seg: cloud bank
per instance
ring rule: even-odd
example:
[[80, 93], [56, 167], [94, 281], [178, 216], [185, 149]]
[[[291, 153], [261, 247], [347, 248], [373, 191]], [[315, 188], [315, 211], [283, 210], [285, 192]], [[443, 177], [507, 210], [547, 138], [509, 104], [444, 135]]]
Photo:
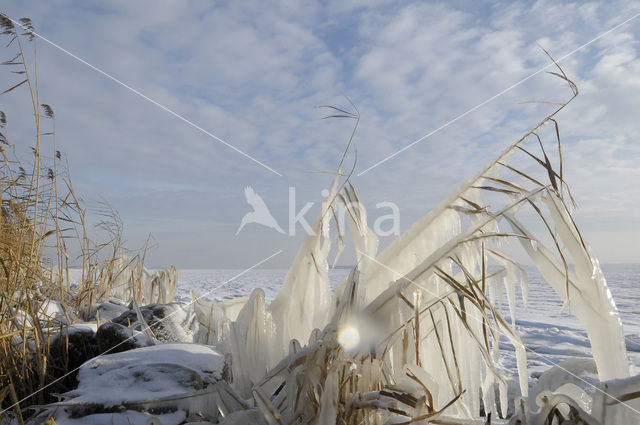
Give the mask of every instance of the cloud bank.
[[[327, 114], [318, 105], [349, 107], [345, 95], [356, 104], [362, 117], [356, 137], [358, 156], [356, 172], [362, 171], [546, 66], [550, 62], [538, 45], [544, 46], [555, 57], [560, 58], [639, 12], [632, 2], [463, 2], [441, 3], [407, 2], [304, 3], [222, 2], [193, 1], [168, 3], [115, 1], [98, 6], [79, 1], [26, 2], [11, 0], [1, 10], [12, 18], [31, 17], [40, 34], [283, 174], [281, 178], [46, 43], [38, 41], [41, 100], [56, 110], [58, 144], [68, 160], [76, 189], [91, 206], [104, 197], [121, 214], [129, 246], [140, 246], [151, 232], [159, 245], [150, 255], [150, 266], [244, 268], [282, 248], [286, 251], [269, 266], [286, 267], [300, 240], [255, 225], [234, 236], [241, 218], [249, 209], [244, 200], [243, 188], [249, 184], [265, 199], [276, 219], [284, 226], [288, 218], [288, 187], [296, 186], [299, 206], [319, 200], [331, 177], [318, 171], [334, 170], [351, 131], [352, 122], [320, 119]], [[563, 60], [562, 65], [582, 93], [559, 117], [564, 145], [566, 177], [580, 206], [575, 217], [601, 262], [639, 262], [640, 216], [640, 124], [636, 118], [640, 105], [639, 17]], [[551, 108], [540, 104], [520, 104], [527, 100], [565, 100], [568, 92], [556, 79], [542, 72], [352, 181], [369, 207], [386, 200], [400, 205], [403, 230], [503, 148], [538, 122]], [[13, 92], [0, 98], [0, 108], [8, 113], [11, 140], [26, 152], [31, 142], [28, 106], [23, 94]]]

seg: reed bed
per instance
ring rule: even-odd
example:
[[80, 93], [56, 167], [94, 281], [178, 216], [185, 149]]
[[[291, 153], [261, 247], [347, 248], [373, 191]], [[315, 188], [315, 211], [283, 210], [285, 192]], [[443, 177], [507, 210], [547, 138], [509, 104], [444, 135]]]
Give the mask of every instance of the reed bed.
[[[128, 281], [133, 294], [141, 292], [139, 276], [130, 271], [142, 269], [146, 250], [125, 257], [122, 236], [122, 224], [116, 212], [105, 206], [100, 210], [97, 228], [104, 241], [96, 241], [90, 234], [86, 206], [74, 190], [64, 156], [57, 146], [54, 108], [40, 101], [36, 39], [31, 19], [23, 18], [17, 23], [0, 13], [0, 34], [9, 58], [0, 62], [3, 71], [12, 81], [0, 96], [21, 95], [26, 92], [32, 107], [34, 140], [11, 140], [9, 113], [0, 110], [0, 187], [1, 199], [0, 222], [0, 401], [3, 412], [0, 416], [0, 422], [8, 415], [14, 415], [20, 424], [29, 416], [27, 406], [54, 401], [52, 394], [68, 391], [75, 381], [68, 377], [61, 379], [69, 370], [68, 339], [63, 350], [52, 357], [50, 341], [78, 318], [88, 318], [92, 305], [108, 298], [114, 282]], [[76, 287], [70, 287], [69, 271], [72, 266], [81, 268], [81, 276]], [[16, 152], [30, 144], [32, 156], [23, 162]], [[37, 391], [46, 386], [48, 391]]]

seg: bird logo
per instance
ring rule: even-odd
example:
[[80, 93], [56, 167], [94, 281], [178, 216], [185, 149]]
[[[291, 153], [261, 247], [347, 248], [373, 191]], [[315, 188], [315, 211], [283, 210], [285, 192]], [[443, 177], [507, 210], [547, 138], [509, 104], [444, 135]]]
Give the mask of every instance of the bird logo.
[[252, 206], [253, 210], [243, 216], [241, 223], [236, 233], [237, 236], [245, 225], [251, 223], [256, 223], [273, 229], [281, 233], [285, 233], [281, 227], [278, 224], [270, 212], [263, 199], [254, 191], [252, 187], [246, 186], [244, 192], [247, 203]]

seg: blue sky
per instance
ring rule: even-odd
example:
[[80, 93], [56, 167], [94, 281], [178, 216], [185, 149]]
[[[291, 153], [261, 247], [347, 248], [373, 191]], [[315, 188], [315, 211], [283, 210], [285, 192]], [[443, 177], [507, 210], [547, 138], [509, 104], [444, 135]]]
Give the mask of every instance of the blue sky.
[[[348, 121], [323, 120], [318, 105], [348, 106], [343, 93], [356, 103], [362, 116], [356, 139], [359, 172], [549, 64], [538, 43], [558, 59], [640, 11], [633, 2], [369, 2], [186, 2], [114, 1], [108, 3], [4, 1], [2, 11], [13, 18], [31, 17], [38, 33], [280, 172], [280, 177], [178, 119], [50, 45], [38, 40], [41, 101], [52, 105], [57, 115], [58, 144], [69, 162], [75, 187], [91, 208], [103, 197], [121, 213], [129, 246], [140, 247], [150, 232], [159, 244], [150, 255], [150, 266], [244, 268], [280, 249], [285, 251], [267, 266], [287, 267], [301, 240], [254, 225], [234, 234], [247, 209], [243, 189], [250, 184], [263, 197], [284, 228], [288, 217], [288, 187], [296, 186], [298, 203], [315, 202], [316, 210], [330, 176], [312, 171], [334, 170], [352, 128]], [[596, 255], [603, 262], [640, 262], [640, 147], [640, 124], [636, 118], [640, 105], [639, 17], [563, 60], [562, 65], [582, 93], [559, 117], [564, 143], [566, 177], [578, 202], [576, 219]], [[403, 230], [501, 150], [551, 111], [548, 105], [520, 104], [527, 100], [566, 100], [567, 90], [557, 80], [542, 72], [390, 160], [353, 180], [375, 219], [375, 203], [391, 200], [399, 205]], [[11, 139], [25, 150], [30, 143], [29, 111], [24, 94], [17, 91], [0, 98], [0, 108], [8, 114]]]

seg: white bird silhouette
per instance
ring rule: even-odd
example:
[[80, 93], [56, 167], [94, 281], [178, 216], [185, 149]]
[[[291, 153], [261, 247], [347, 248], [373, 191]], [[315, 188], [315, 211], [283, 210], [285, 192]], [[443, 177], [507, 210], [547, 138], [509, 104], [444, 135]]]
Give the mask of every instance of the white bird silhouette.
[[236, 232], [236, 236], [240, 232], [245, 225], [251, 223], [257, 223], [276, 230], [281, 233], [285, 233], [276, 221], [270, 212], [263, 199], [248, 185], [245, 189], [245, 196], [247, 203], [253, 207], [253, 211], [245, 214], [237, 231]]

